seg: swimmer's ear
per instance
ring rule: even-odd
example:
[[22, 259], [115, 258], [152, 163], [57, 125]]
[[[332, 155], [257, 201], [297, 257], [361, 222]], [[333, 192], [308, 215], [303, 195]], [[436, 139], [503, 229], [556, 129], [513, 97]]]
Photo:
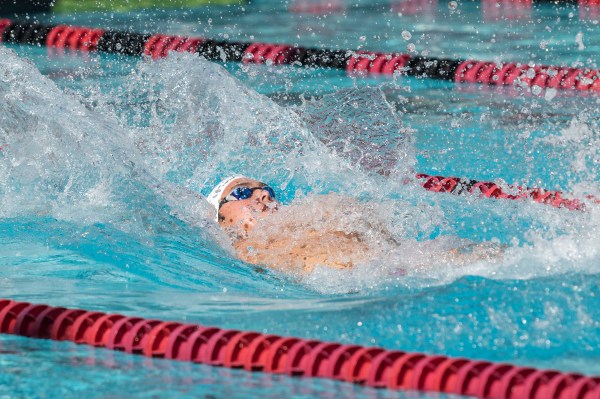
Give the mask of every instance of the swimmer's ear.
[[218, 214], [218, 222], [220, 222], [225, 221], [225, 217], [220, 214], [220, 211]]

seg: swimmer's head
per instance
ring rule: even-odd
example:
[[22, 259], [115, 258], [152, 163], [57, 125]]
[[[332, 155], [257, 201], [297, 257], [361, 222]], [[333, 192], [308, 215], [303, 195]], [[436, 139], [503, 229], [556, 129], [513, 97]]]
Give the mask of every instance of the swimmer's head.
[[215, 209], [216, 219], [221, 227], [233, 229], [242, 232], [247, 233], [253, 228], [257, 221], [274, 212], [277, 208], [279, 204], [275, 199], [275, 194], [272, 188], [262, 182], [241, 175], [237, 175], [225, 179], [214, 188], [207, 198], [209, 202]]

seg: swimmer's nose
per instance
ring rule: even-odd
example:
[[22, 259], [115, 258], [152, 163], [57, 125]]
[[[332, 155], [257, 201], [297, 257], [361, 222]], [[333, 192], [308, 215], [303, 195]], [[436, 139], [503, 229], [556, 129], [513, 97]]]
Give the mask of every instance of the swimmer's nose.
[[259, 200], [264, 203], [274, 201], [274, 197], [273, 199], [267, 190], [260, 190], [259, 196]]

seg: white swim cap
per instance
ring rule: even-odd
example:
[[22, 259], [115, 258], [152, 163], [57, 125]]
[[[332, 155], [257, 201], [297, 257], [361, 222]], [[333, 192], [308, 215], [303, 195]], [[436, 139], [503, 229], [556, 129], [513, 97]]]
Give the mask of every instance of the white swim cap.
[[234, 181], [238, 179], [249, 179], [245, 176], [241, 175], [234, 175], [227, 178], [223, 180], [216, 186], [213, 189], [207, 198], [208, 202], [214, 207], [216, 212], [215, 215], [215, 219], [218, 223], [218, 216], [219, 204], [224, 191], [229, 184]]

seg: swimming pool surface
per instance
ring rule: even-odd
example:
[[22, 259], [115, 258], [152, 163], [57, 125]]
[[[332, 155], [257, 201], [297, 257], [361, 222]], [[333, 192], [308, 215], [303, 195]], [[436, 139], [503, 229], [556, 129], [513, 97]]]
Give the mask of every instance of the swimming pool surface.
[[[357, 78], [336, 70], [210, 62], [185, 53], [157, 61], [106, 54], [84, 54], [2, 44], [0, 55], [0, 296], [17, 300], [355, 344], [491, 360], [600, 376], [600, 209], [591, 205], [586, 213], [529, 203], [434, 194], [404, 180], [416, 171], [564, 190], [578, 197], [600, 193], [600, 96], [594, 94], [487, 87], [397, 76]], [[181, 10], [28, 16], [46, 24], [63, 23], [151, 33], [159, 32], [233, 40], [287, 43], [324, 48], [408, 52], [442, 58], [524, 62], [598, 68], [600, 49], [598, 21], [571, 5], [539, 4], [530, 9], [506, 10], [472, 2], [426, 2], [415, 16], [409, 2], [336, 2], [320, 13], [294, 12], [308, 3], [259, 1], [253, 4]], [[417, 237], [432, 258], [455, 240], [489, 241], [507, 246], [504, 259], [463, 264], [443, 263], [431, 268], [406, 268], [419, 254], [409, 247], [350, 272], [321, 270], [304, 277], [281, 275], [236, 261], [196, 193], [207, 194], [218, 179], [235, 172], [252, 175], [270, 183], [284, 203], [333, 191], [372, 204], [370, 212], [386, 221], [401, 240]], [[318, 379], [298, 379], [145, 358], [63, 343], [0, 335], [0, 397], [118, 397], [127, 391], [136, 397], [270, 397], [443, 398], [448, 396], [410, 392], [391, 392]], [[405, 275], [387, 273], [396, 266], [407, 269]]]

